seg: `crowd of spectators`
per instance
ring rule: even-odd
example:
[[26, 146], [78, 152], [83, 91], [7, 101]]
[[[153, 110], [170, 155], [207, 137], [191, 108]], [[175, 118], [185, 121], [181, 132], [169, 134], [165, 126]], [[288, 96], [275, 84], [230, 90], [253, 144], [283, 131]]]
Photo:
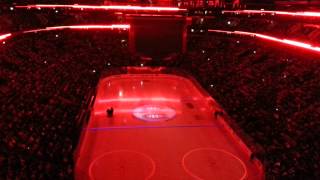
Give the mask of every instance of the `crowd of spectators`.
[[[90, 31], [91, 32], [65, 30], [32, 34], [11, 39], [0, 45], [0, 129], [0, 177], [7, 179], [69, 179], [73, 177], [73, 156], [81, 128], [81, 124], [78, 120], [83, 108], [94, 91], [101, 73], [111, 66], [141, 65], [137, 58], [128, 52], [128, 32]], [[256, 152], [265, 165], [267, 178], [316, 179], [320, 177], [320, 145], [318, 141], [320, 128], [320, 62], [317, 56], [309, 56], [294, 50], [285, 51], [279, 47], [274, 47], [270, 44], [263, 43], [252, 38], [208, 35], [204, 30], [202, 34], [189, 34], [187, 53], [178, 55], [169, 61], [157, 61], [155, 65], [179, 68], [190, 72], [224, 108], [242, 130], [252, 138], [255, 143], [263, 147], [263, 152]], [[317, 26], [294, 22], [283, 23], [272, 19], [256, 18], [216, 17], [214, 22], [204, 22], [205, 28], [233, 30], [242, 30], [298, 38], [314, 43], [318, 36]], [[27, 23], [30, 18], [23, 19], [23, 14], [18, 18], [9, 14], [1, 15], [0, 23], [5, 25], [0, 31], [30, 29], [34, 25], [40, 26], [63, 25], [76, 22], [84, 23], [87, 18], [79, 17], [79, 21], [74, 21], [75, 15], [55, 16], [59, 12], [51, 11], [33, 15], [35, 22]]]
[[[208, 29], [213, 29], [245, 31], [272, 35], [280, 38], [284, 38], [298, 40], [317, 45], [319, 45], [320, 35], [320, 29], [319, 25], [320, 19], [317, 17], [298, 17], [287, 15], [258, 14], [240, 14], [230, 13], [220, 14], [224, 10], [220, 8], [212, 9], [202, 9], [195, 10], [189, 10], [188, 15], [193, 16], [193, 21], [198, 21], [195, 26], [203, 28], [203, 34]], [[42, 28], [52, 26], [57, 26], [83, 24], [101, 24], [124, 23], [126, 20], [123, 14], [110, 11], [100, 10], [87, 10], [63, 8], [53, 9], [18, 9], [13, 6], [9, 6], [5, 8], [0, 8], [0, 33], [16, 32], [38, 28]]]
[[111, 66], [129, 65], [131, 57], [128, 52], [127, 31], [114, 30], [116, 32], [96, 31], [75, 31], [66, 30], [60, 31], [31, 34], [11, 39], [4, 44], [0, 45], [0, 123], [0, 179], [73, 179], [73, 157], [81, 129], [82, 122], [79, 122], [79, 115], [82, 111], [81, 107], [90, 100], [102, 71]]
[[102, 24], [123, 23], [124, 19], [122, 15], [115, 15], [114, 12], [105, 11], [105, 10], [94, 11], [77, 9], [75, 10], [71, 10], [66, 8], [52, 9], [17, 9], [13, 6], [6, 8], [0, 8], [0, 33], [16, 32], [20, 32], [26, 30], [42, 28], [53, 26], [61, 26], [82, 24]]
[[222, 18], [210, 19], [205, 22], [205, 26], [210, 29], [218, 29], [234, 31], [243, 31], [259, 33], [273, 36], [281, 38], [296, 40], [308, 43], [319, 46], [320, 34], [320, 28], [318, 24], [320, 20], [319, 18], [305, 18], [289, 16], [285, 16], [277, 17], [270, 15], [252, 15], [248, 17], [248, 15], [238, 16], [222, 15]]
[[217, 35], [195, 35], [188, 38], [188, 51], [179, 65], [182, 69], [189, 70], [193, 75], [223, 107], [247, 135], [252, 138], [258, 147], [263, 147], [263, 151], [257, 149], [257, 155], [265, 164], [267, 179], [279, 179], [283, 178], [298, 179], [318, 179], [320, 175], [320, 145], [318, 141], [320, 128], [320, 62], [317, 56], [302, 55], [295, 49], [287, 50], [271, 46], [265, 42], [243, 37], [232, 37]]
[[268, 35], [282, 39], [289, 39], [311, 44], [315, 46], [320, 46], [320, 25], [319, 27], [320, 18], [316, 17], [303, 17], [287, 16], [283, 15], [281, 16], [254, 14], [242, 14], [238, 15], [231, 13], [227, 13], [223, 14], [216, 12], [203, 10], [201, 16], [195, 17], [194, 16], [192, 24], [190, 27], [193, 33], [204, 34], [206, 33], [208, 29], [220, 30], [233, 31], [241, 31], [264, 34], [264, 35]]

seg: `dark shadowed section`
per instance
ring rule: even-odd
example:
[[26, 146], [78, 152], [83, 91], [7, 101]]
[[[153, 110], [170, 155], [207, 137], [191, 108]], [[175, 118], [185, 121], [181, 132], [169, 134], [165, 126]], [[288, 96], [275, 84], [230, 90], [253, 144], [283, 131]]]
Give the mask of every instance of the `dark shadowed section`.
[[132, 26], [131, 33], [130, 37], [134, 40], [132, 46], [132, 50], [136, 52], [141, 55], [155, 58], [159, 58], [168, 56], [169, 54], [182, 52], [183, 48], [183, 37], [185, 22], [185, 18], [179, 16], [172, 18], [173, 17], [160, 16], [156, 17], [152, 16], [136, 16], [130, 18]]

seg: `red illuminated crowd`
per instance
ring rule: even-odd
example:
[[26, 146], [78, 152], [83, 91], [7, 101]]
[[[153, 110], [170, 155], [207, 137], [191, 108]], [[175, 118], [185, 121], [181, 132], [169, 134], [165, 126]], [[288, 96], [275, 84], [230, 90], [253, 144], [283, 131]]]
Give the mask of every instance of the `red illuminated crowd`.
[[[307, 19], [299, 18], [291, 18], [287, 16], [276, 18], [272, 16], [263, 17], [265, 16], [258, 15], [247, 17], [248, 16], [242, 17], [229, 17], [226, 15], [219, 19], [209, 20], [205, 20], [203, 24], [206, 28], [213, 29], [235, 31], [240, 31], [260, 33], [262, 34], [269, 35], [280, 38], [284, 38], [292, 40], [296, 40], [312, 44], [319, 47], [320, 33], [320, 25], [319, 27], [320, 18], [305, 18]], [[201, 27], [201, 23], [198, 23], [198, 27]]]
[[15, 39], [0, 46], [0, 107], [1, 117], [0, 126], [1, 130], [0, 135], [0, 179], [73, 179], [73, 158], [75, 149], [78, 142], [83, 122], [80, 122], [82, 113], [88, 104], [90, 100], [102, 70], [106, 69], [110, 66], [120, 66], [130, 63], [127, 44], [127, 32], [101, 32], [96, 31], [86, 32], [71, 32], [66, 30], [57, 32], [32, 34], [28, 36]]
[[[32, 34], [17, 37], [0, 44], [0, 117], [0, 179], [73, 179], [73, 158], [83, 123], [82, 118], [102, 71], [108, 71], [109, 67], [133, 65], [140, 65], [139, 61], [128, 52], [128, 32], [85, 31], [85, 32], [65, 30]], [[209, 34], [205, 32], [189, 34], [188, 41], [188, 52], [177, 56], [166, 62], [157, 61], [156, 65], [173, 67], [187, 71], [196, 78], [223, 107], [236, 123], [253, 141], [252, 147], [262, 147], [262, 149], [252, 149], [265, 166], [267, 179], [318, 179], [320, 175], [320, 145], [319, 141], [320, 123], [320, 63], [318, 56], [292, 49], [274, 47], [270, 44], [251, 38]], [[316, 44], [320, 34], [317, 26], [291, 22], [285, 23], [271, 19], [257, 18], [215, 18], [214, 22], [204, 23], [194, 27], [214, 28], [230, 30], [244, 30], [252, 32], [268, 33], [276, 36], [297, 38]], [[0, 16], [0, 31], [5, 33], [9, 30], [18, 31], [35, 27], [83, 23], [90, 23], [85, 20], [94, 15], [85, 12], [81, 15], [52, 11], [32, 14], [24, 18], [25, 12], [18, 17], [8, 14]], [[94, 18], [95, 22], [111, 22], [118, 19], [113, 17], [104, 21]]]
[[31, 10], [25, 9], [19, 10], [14, 8], [14, 6], [8, 6], [1, 14], [1, 6], [0, 9], [0, 33], [17, 32], [21, 32], [25, 30], [29, 30], [55, 26], [77, 25], [103, 24], [110, 24], [115, 23], [121, 24], [123, 20], [121, 16], [115, 16], [112, 12], [100, 11], [95, 12], [81, 11], [71, 11], [67, 9], [44, 9], [46, 10], [30, 9]]
[[284, 178], [297, 179], [316, 179], [320, 177], [319, 169], [320, 165], [320, 143], [318, 143], [320, 127], [320, 63], [317, 57], [303, 56], [293, 52], [295, 50], [287, 51], [282, 49], [270, 48], [270, 45], [248, 38], [223, 37], [214, 35], [208, 36], [196, 36], [189, 39], [189, 48], [183, 68], [189, 70], [207, 89], [214, 98], [219, 102], [245, 133], [251, 137], [257, 145], [262, 146], [264, 150], [254, 149], [257, 155], [265, 164], [267, 178], [274, 179]]

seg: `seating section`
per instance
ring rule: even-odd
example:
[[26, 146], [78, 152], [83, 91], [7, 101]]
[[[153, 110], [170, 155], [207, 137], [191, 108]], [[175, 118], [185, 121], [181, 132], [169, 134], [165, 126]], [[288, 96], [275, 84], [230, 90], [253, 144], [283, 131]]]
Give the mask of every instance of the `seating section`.
[[101, 72], [111, 66], [127, 65], [130, 61], [130, 57], [128, 53], [127, 32], [117, 32], [94, 31], [86, 32], [78, 31], [72, 32], [67, 30], [65, 31], [33, 34], [13, 39], [0, 47], [0, 107], [1, 117], [0, 126], [1, 130], [0, 135], [0, 176], [9, 179], [69, 179], [73, 177], [73, 154], [80, 135], [82, 122], [80, 122], [81, 107], [90, 101]]
[[317, 57], [302, 56], [293, 49], [289, 51], [269, 47], [263, 42], [250, 38], [213, 36], [196, 36], [189, 38], [189, 50], [182, 64], [182, 68], [186, 69], [191, 72], [223, 107], [249, 137], [253, 138], [255, 143], [262, 146], [264, 150], [258, 149], [253, 149], [259, 158], [264, 161], [268, 178], [302, 178], [313, 179], [319, 177], [320, 146], [318, 142], [320, 127], [320, 62]]
[[[108, 72], [110, 67], [141, 65], [141, 61], [128, 51], [128, 35], [126, 31], [97, 31], [93, 30], [83, 31], [62, 30], [17, 36], [0, 45], [0, 179], [69, 179], [73, 178], [73, 158], [83, 123], [82, 118], [102, 72]], [[294, 49], [273, 46], [273, 44], [247, 37], [234, 37], [218, 34], [208, 34], [197, 31], [188, 35], [188, 51], [184, 54], [176, 54], [163, 61], [143, 60], [151, 65], [173, 67], [188, 72], [197, 79], [222, 106], [233, 119], [237, 126], [254, 141], [250, 144], [255, 154], [265, 165], [267, 178], [274, 179], [288, 178], [295, 179], [316, 179], [320, 177], [320, 145], [319, 141], [320, 123], [320, 65], [319, 56]], [[245, 22], [243, 18], [228, 18], [215, 18], [215, 22], [208, 22], [192, 26], [196, 28], [211, 28], [231, 30], [242, 30], [269, 34], [280, 37], [303, 39], [316, 45], [320, 33], [313, 24], [281, 23], [261, 18], [252, 18]], [[8, 14], [0, 16], [0, 31], [4, 33], [34, 28], [21, 23], [33, 18], [9, 20], [12, 15]], [[44, 17], [37, 15], [36, 23], [28, 23], [33, 25], [46, 26], [56, 25], [63, 21], [52, 13]], [[65, 24], [76, 22], [84, 23], [85, 19], [73, 22], [74, 14]], [[47, 23], [47, 19], [53, 20]]]

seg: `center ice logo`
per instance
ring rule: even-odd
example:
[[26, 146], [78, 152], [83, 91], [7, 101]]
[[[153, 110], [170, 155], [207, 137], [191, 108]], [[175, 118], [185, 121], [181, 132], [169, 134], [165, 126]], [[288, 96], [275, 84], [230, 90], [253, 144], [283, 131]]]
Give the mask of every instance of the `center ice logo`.
[[161, 121], [169, 120], [175, 117], [176, 113], [174, 109], [171, 108], [166, 106], [154, 105], [146, 105], [134, 109], [133, 113], [134, 117], [141, 120], [146, 121], [154, 122]]

